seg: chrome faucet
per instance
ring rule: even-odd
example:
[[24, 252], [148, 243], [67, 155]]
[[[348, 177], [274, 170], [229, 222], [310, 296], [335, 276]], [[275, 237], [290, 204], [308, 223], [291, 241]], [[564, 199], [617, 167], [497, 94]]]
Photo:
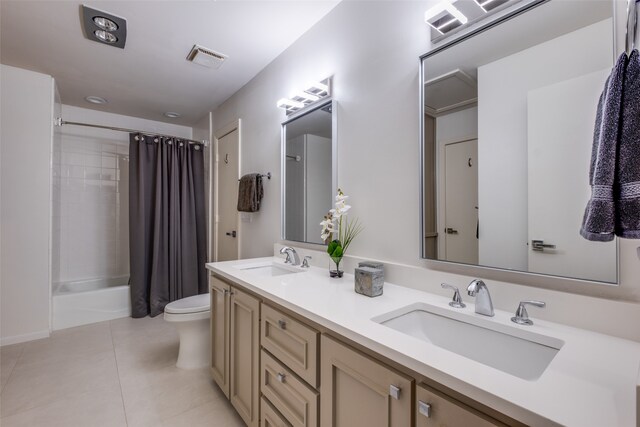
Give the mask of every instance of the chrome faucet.
[[490, 294], [488, 289], [486, 285], [483, 281], [479, 279], [475, 279], [469, 284], [467, 289], [468, 295], [476, 298], [475, 303], [475, 313], [487, 316], [494, 316], [494, 311], [492, 302]]
[[281, 254], [286, 254], [285, 264], [286, 263], [290, 263], [294, 266], [296, 266], [300, 265], [300, 260], [298, 255], [295, 249], [290, 247], [284, 246], [280, 251]]

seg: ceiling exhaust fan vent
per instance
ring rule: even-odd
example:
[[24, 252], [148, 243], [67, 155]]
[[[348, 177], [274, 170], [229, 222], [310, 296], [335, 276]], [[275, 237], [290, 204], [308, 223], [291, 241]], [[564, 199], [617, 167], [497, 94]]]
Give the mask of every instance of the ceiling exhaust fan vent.
[[227, 55], [222, 54], [209, 49], [195, 44], [187, 56], [187, 60], [206, 67], [216, 69], [220, 68], [225, 60], [228, 58]]

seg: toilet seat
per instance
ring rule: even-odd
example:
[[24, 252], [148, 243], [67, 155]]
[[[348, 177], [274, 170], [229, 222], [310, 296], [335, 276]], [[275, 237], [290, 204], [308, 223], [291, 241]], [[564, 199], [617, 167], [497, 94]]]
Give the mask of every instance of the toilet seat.
[[166, 305], [164, 311], [165, 313], [174, 314], [189, 314], [210, 311], [210, 295], [207, 293], [184, 298], [172, 302]]

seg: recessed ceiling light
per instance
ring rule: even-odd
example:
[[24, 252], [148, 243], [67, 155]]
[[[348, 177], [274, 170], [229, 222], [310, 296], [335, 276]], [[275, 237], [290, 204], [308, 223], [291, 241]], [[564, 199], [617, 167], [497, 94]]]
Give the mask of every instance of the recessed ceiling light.
[[165, 117], [170, 118], [176, 118], [181, 117], [181, 114], [176, 112], [165, 112], [164, 115]]
[[105, 17], [99, 16], [95, 16], [94, 18], [93, 16], [93, 20], [94, 24], [103, 30], [111, 32], [116, 30], [118, 29], [118, 25], [112, 20]]
[[94, 34], [99, 40], [103, 42], [112, 44], [117, 42], [118, 40], [116, 36], [106, 31], [102, 30], [97, 30], [93, 32], [95, 33]]
[[107, 102], [107, 100], [101, 97], [97, 96], [89, 96], [85, 97], [85, 99], [87, 102], [95, 104], [106, 104]]

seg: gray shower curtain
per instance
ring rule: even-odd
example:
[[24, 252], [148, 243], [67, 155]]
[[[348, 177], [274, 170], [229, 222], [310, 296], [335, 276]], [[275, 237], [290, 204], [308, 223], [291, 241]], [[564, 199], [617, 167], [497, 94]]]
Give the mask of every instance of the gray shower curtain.
[[155, 316], [163, 312], [165, 305], [173, 300], [208, 292], [205, 267], [206, 253], [206, 229], [204, 199], [204, 162], [202, 145], [191, 145], [184, 141], [168, 138], [130, 134], [129, 169], [130, 287], [133, 318]]

